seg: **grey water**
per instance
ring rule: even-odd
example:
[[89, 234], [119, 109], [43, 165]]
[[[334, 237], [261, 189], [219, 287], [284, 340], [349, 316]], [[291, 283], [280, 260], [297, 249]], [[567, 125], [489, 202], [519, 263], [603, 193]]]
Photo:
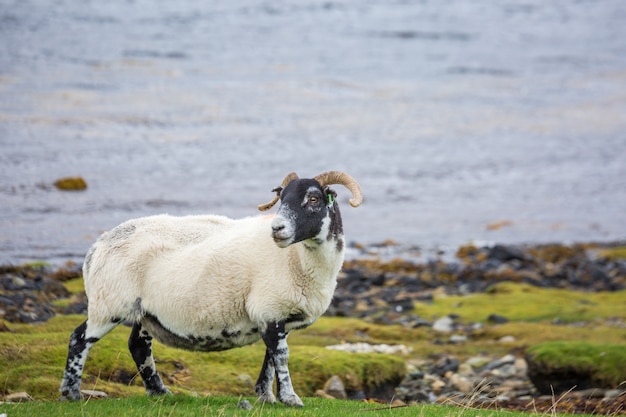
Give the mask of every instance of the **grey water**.
[[[623, 0], [449, 0], [207, 1], [115, 0], [0, 0], [0, 263], [79, 260], [100, 233], [129, 218], [167, 212], [175, 215], [215, 213], [234, 217], [256, 215], [256, 206], [271, 199], [271, 191], [291, 170], [306, 178], [331, 169], [347, 171], [361, 183], [366, 202], [355, 210], [345, 204], [350, 194], [337, 185], [348, 241], [368, 244], [388, 239], [422, 248], [450, 248], [469, 242], [533, 243], [625, 240], [626, 236], [626, 4]], [[58, 177], [81, 176], [89, 183], [85, 192], [60, 192], [51, 185]]]

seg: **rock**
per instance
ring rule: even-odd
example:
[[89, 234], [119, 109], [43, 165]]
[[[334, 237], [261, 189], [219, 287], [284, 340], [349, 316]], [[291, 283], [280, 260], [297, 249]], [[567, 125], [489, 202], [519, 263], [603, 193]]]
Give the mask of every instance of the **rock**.
[[325, 384], [323, 389], [325, 393], [337, 399], [347, 399], [347, 394], [343, 382], [339, 376], [333, 375]]
[[453, 344], [458, 344], [462, 343], [467, 342], [468, 339], [466, 335], [453, 335], [449, 338], [449, 342]]
[[502, 392], [506, 392], [510, 391], [526, 389], [527, 381], [522, 380], [518, 379], [509, 379], [504, 381], [503, 381], [500, 386], [502, 390]]
[[432, 382], [431, 386], [432, 391], [435, 395], [439, 395], [443, 389], [444, 388], [446, 387], [446, 383], [442, 380], [441, 379], [437, 379]]
[[247, 374], [241, 374], [237, 376], [237, 382], [243, 385], [248, 387], [252, 387], [254, 384], [253, 380], [251, 376]]
[[507, 262], [513, 260], [517, 260], [522, 261], [526, 260], [526, 256], [522, 250], [518, 248], [511, 246], [500, 245], [496, 245], [490, 249], [488, 253], [488, 259], [496, 260], [502, 262]]
[[247, 400], [240, 400], [237, 405], [238, 408], [245, 410], [252, 410], [253, 408], [252, 404]]
[[108, 398], [108, 394], [102, 391], [92, 390], [81, 390], [81, 393], [84, 399], [103, 399]]
[[436, 332], [448, 333], [452, 332], [454, 328], [453, 329], [454, 321], [448, 315], [437, 320], [433, 323], [433, 330], [438, 331]]
[[395, 312], [400, 313], [410, 311], [412, 311], [414, 307], [412, 300], [407, 298], [396, 300], [390, 302], [390, 308]]
[[509, 319], [503, 316], [495, 314], [491, 314], [487, 317], [487, 321], [491, 324], [503, 324], [509, 322]]
[[514, 363], [515, 368], [518, 374], [522, 375], [526, 375], [527, 374], [528, 366], [526, 360], [522, 358], [516, 358], [515, 362]]
[[430, 367], [428, 372], [435, 375], [444, 376], [448, 372], [457, 372], [459, 365], [459, 361], [455, 357], [449, 356], [445, 356], [440, 359], [434, 364]]
[[394, 399], [391, 404], [390, 406], [392, 406], [389, 408], [403, 407], [407, 405], [406, 403], [398, 399]]
[[337, 399], [331, 395], [327, 394], [324, 390], [320, 389], [318, 389], [314, 394], [314, 396], [318, 398], [329, 399]]
[[450, 379], [450, 384], [455, 388], [461, 392], [466, 394], [472, 391], [474, 385], [469, 379], [458, 374], [453, 374]]
[[485, 369], [487, 370], [491, 370], [499, 368], [505, 365], [510, 365], [514, 364], [516, 359], [514, 355], [508, 354], [497, 360], [489, 363], [486, 367]]
[[475, 374], [474, 369], [466, 362], [461, 364], [460, 363], [458, 370], [459, 375], [468, 377], [470, 376], [474, 376]]
[[64, 191], [81, 191], [87, 189], [87, 184], [83, 177], [66, 177], [65, 178], [61, 178], [55, 181], [54, 184], [57, 189]]
[[503, 344], [514, 343], [516, 340], [514, 336], [504, 336], [499, 339], [498, 338], [498, 342]]
[[27, 286], [27, 285], [26, 281], [22, 278], [18, 276], [14, 276], [11, 280], [12, 288], [9, 289], [18, 290]]
[[572, 391], [571, 394], [577, 397], [582, 398], [603, 398], [607, 395], [605, 395], [606, 391], [605, 389], [595, 388], [591, 388], [587, 389], [578, 391]]
[[24, 392], [16, 392], [18, 393], [9, 394], [5, 396], [4, 401], [12, 403], [17, 403], [34, 401], [34, 400], [28, 393]]
[[468, 365], [473, 369], [478, 369], [483, 367], [487, 365], [490, 361], [490, 359], [486, 357], [482, 356], [476, 356], [478, 357], [474, 357], [467, 359], [464, 363]]
[[517, 374], [517, 370], [516, 370], [514, 365], [512, 364], [506, 364], [508, 365], [500, 366], [499, 368], [491, 370], [491, 374], [495, 376], [498, 376], [504, 378], [509, 378]]
[[605, 391], [605, 398], [609, 399], [616, 398], [622, 395], [626, 394], [626, 391], [622, 390], [624, 389], [610, 389]]

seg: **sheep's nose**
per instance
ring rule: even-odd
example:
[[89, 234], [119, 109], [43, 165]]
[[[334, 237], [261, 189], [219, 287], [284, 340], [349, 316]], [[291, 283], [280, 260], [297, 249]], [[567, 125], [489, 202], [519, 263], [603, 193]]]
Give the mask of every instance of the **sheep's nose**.
[[272, 229], [273, 233], [276, 233], [284, 229], [286, 227], [283, 225], [272, 225]]

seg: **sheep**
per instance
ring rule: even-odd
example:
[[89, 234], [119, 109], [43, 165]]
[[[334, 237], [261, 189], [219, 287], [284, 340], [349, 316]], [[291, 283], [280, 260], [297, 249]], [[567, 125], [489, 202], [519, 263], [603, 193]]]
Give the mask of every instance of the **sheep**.
[[67, 360], [60, 389], [62, 399], [79, 400], [82, 373], [89, 349], [122, 321], [133, 323], [128, 346], [148, 395], [170, 394], [157, 372], [152, 351], [153, 338], [169, 346], [195, 351], [221, 351], [250, 344], [262, 339], [266, 347], [265, 358], [254, 390], [262, 402], [274, 403], [273, 382], [276, 375], [278, 400], [288, 406], [304, 406], [294, 390], [289, 373], [287, 335], [291, 330], [305, 328], [318, 319], [328, 308], [336, 286], [336, 279], [344, 260], [345, 248], [342, 222], [335, 191], [327, 187], [332, 184], [342, 184], [352, 192], [351, 206], [358, 207], [363, 200], [361, 188], [353, 178], [343, 172], [329, 171], [310, 179], [301, 179], [294, 173], [289, 174], [278, 188], [271, 190], [277, 194], [271, 201], [258, 207], [262, 212], [268, 210], [281, 200], [276, 216], [259, 215], [236, 220], [216, 215], [173, 216], [159, 215], [130, 220], [103, 234], [88, 251], [82, 268], [88, 304], [88, 319], [78, 326], [70, 336]]

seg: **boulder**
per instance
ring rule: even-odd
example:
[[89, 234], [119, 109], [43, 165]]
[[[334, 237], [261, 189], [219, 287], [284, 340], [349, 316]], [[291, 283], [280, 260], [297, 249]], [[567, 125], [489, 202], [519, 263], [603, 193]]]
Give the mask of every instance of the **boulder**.
[[336, 375], [334, 375], [325, 383], [323, 391], [334, 398], [339, 399], [347, 399], [347, 395], [344, 384], [340, 377]]

